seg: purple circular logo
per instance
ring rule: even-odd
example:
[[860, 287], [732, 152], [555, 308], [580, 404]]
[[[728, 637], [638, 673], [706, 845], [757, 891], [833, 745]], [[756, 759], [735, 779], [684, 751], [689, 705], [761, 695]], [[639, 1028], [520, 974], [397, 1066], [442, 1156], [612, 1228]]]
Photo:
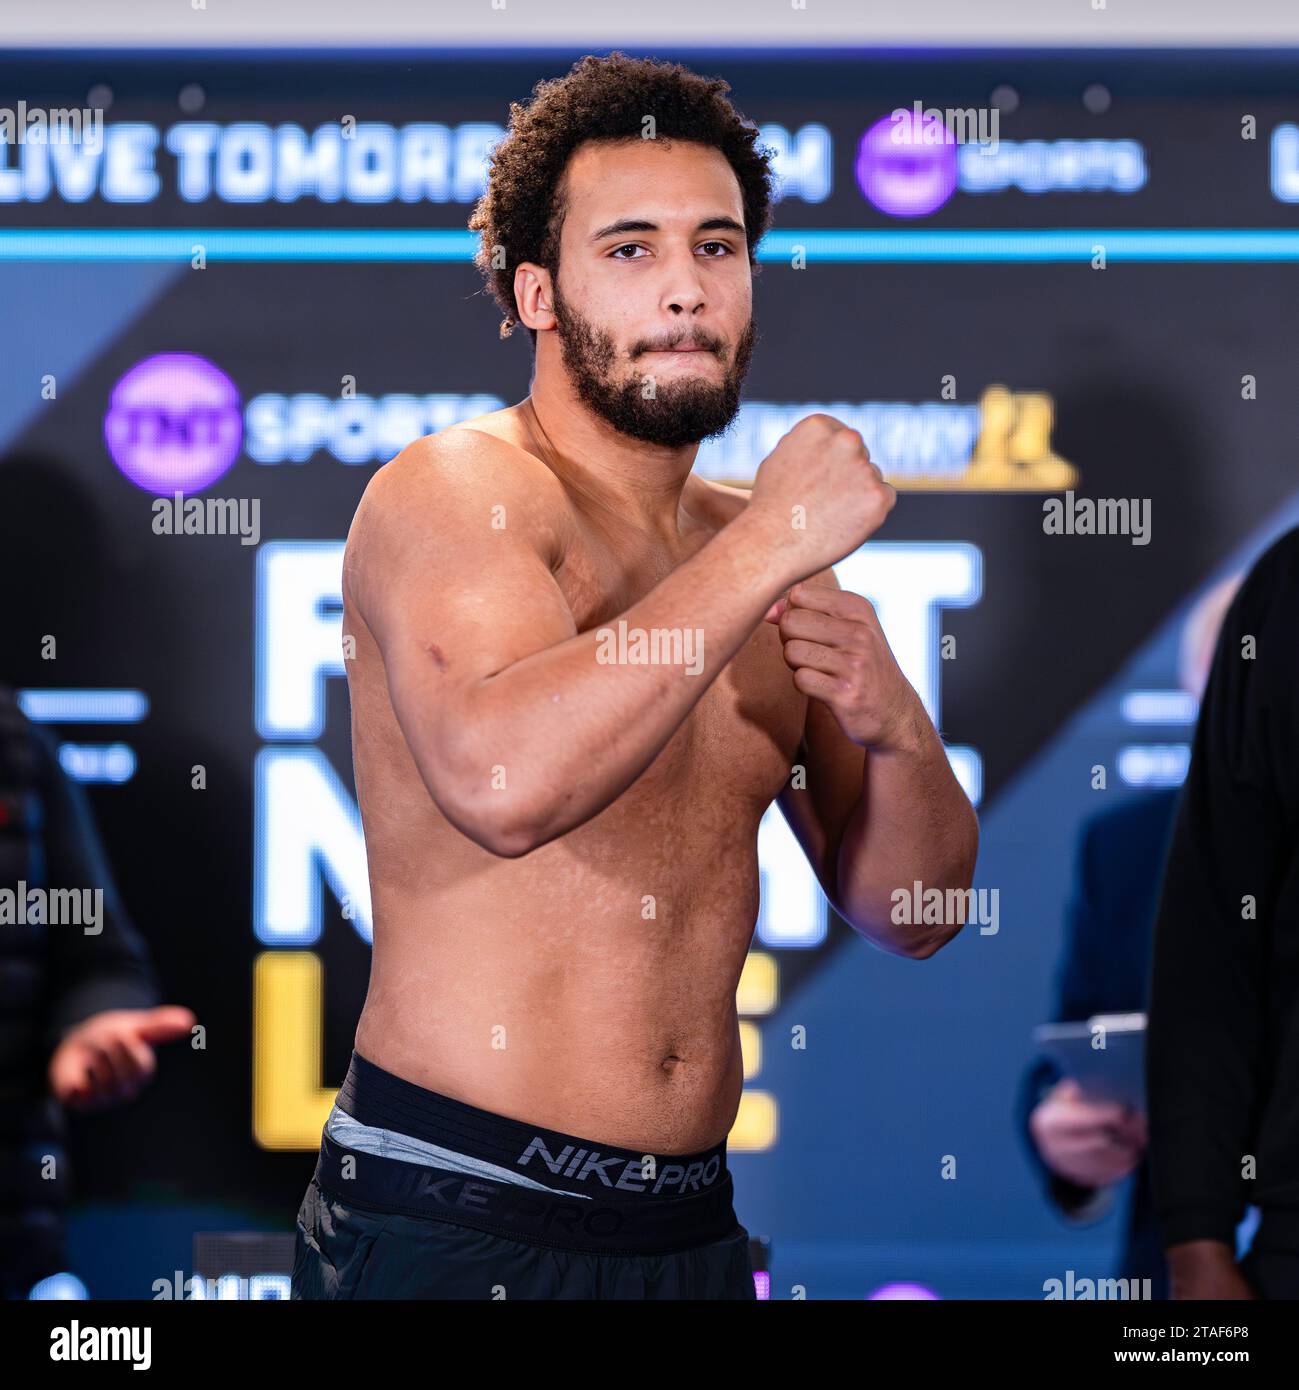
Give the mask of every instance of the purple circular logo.
[[918, 118], [912, 109], [900, 108], [872, 125], [861, 138], [856, 164], [856, 176], [864, 197], [881, 211], [901, 218], [926, 215], [945, 203], [955, 189], [957, 174], [957, 141], [951, 130], [935, 115]]
[[228, 470], [238, 455], [242, 440], [242, 418], [239, 394], [232, 380], [210, 361], [190, 353], [160, 353], [143, 360], [126, 372], [114, 387], [104, 421], [104, 437], [109, 453], [122, 473], [140, 488], [162, 495], [198, 492], [210, 486]]

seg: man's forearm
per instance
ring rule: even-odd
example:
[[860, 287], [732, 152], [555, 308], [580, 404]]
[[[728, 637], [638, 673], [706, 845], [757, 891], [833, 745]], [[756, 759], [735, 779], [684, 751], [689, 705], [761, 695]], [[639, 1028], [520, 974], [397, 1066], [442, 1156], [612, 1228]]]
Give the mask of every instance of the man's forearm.
[[[461, 735], [454, 743], [460, 777], [480, 782], [483, 815], [508, 826], [515, 853], [524, 853], [579, 826], [608, 806], [648, 767], [719, 673], [753, 632], [768, 607], [798, 575], [760, 516], [745, 511], [633, 606], [599, 626], [523, 659], [479, 683], [459, 710]], [[682, 662], [624, 660], [619, 645], [623, 631], [629, 643], [640, 636], [670, 646], [680, 633]], [[492, 786], [492, 768], [503, 770], [500, 788]]]
[[894, 893], [901, 888], [911, 898], [915, 884], [944, 893], [970, 888], [978, 847], [978, 818], [951, 770], [941, 739], [921, 708], [907, 733], [891, 748], [872, 748], [866, 758], [862, 795], [847, 825], [838, 854], [839, 910], [855, 928], [885, 950], [919, 959], [932, 954], [959, 931], [965, 917], [931, 923], [910, 920], [894, 921]]

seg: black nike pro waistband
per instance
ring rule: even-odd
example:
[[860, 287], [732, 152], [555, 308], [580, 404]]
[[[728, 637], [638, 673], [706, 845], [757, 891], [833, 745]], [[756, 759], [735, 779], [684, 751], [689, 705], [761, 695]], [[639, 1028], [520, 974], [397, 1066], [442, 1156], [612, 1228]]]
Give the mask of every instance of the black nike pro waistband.
[[[708, 1150], [688, 1155], [664, 1155], [623, 1149], [496, 1115], [413, 1084], [354, 1054], [336, 1106], [363, 1128], [341, 1141], [325, 1131], [316, 1172], [318, 1184], [346, 1203], [442, 1219], [518, 1240], [607, 1254], [669, 1253], [725, 1238], [737, 1229], [725, 1140]], [[367, 1131], [385, 1131], [394, 1142], [371, 1145]]]

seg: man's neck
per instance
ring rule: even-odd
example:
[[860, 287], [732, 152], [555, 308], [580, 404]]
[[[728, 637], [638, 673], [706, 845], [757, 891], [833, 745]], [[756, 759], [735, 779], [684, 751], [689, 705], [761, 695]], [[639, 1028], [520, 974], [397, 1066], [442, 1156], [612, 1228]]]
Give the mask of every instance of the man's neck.
[[698, 443], [672, 448], [646, 443], [621, 433], [591, 411], [574, 393], [563, 370], [551, 373], [537, 369], [529, 396], [519, 407], [523, 419], [536, 438], [539, 455], [563, 483], [600, 510], [616, 514], [620, 521], [637, 531], [672, 539], [680, 533], [679, 511], [682, 494], [697, 455]]

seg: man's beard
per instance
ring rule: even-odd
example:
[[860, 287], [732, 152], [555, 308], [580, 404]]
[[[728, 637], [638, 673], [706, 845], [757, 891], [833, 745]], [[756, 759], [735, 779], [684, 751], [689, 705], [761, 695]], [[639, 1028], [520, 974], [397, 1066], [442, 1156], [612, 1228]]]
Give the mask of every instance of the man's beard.
[[[639, 372], [621, 384], [609, 379], [617, 354], [611, 335], [595, 326], [564, 301], [554, 279], [554, 307], [563, 363], [580, 399], [594, 413], [624, 435], [655, 445], [677, 449], [725, 431], [739, 410], [742, 381], [746, 375], [756, 335], [756, 325], [752, 317], [741, 336], [733, 360], [720, 384], [697, 378], [646, 382], [647, 372]], [[715, 352], [724, 345], [713, 336], [696, 332], [693, 336]], [[632, 345], [636, 354], [663, 342], [641, 341]], [[692, 334], [688, 328], [681, 339]]]

